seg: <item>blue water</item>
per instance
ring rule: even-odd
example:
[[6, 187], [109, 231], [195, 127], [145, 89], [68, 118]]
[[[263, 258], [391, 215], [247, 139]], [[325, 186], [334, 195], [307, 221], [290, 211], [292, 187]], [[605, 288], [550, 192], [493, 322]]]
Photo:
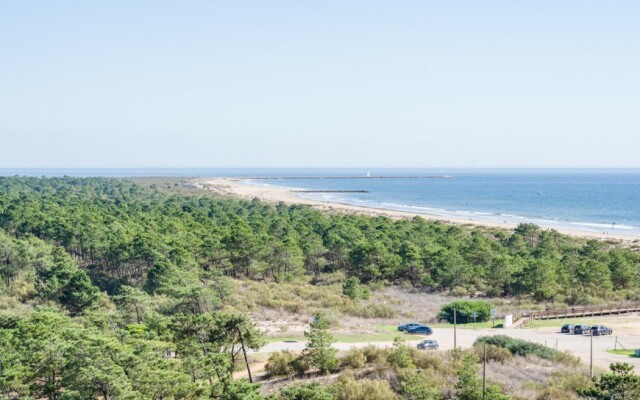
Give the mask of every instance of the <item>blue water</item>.
[[[490, 221], [511, 223], [530, 222], [546, 227], [635, 236], [640, 236], [640, 169], [580, 170], [506, 170], [420, 169], [371, 169], [371, 176], [450, 175], [451, 179], [402, 179], [260, 180], [246, 181], [252, 184], [290, 187], [320, 190], [366, 190], [370, 193], [347, 193], [299, 194], [309, 198], [364, 206], [429, 214], [468, 220], [472, 222]], [[58, 176], [160, 176], [227, 177], [304, 176], [365, 176], [368, 170], [358, 169], [0, 169], [0, 175]]]

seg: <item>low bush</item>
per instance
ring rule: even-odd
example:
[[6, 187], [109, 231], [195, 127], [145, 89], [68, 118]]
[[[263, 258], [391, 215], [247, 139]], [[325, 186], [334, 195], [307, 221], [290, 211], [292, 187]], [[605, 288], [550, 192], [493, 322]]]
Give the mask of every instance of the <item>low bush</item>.
[[294, 370], [297, 375], [302, 376], [312, 368], [313, 364], [312, 360], [310, 357], [303, 355], [297, 357], [293, 360], [291, 364]]
[[369, 299], [371, 294], [369, 290], [365, 287], [361, 285], [360, 280], [356, 277], [349, 277], [343, 285], [343, 294], [351, 299], [351, 300], [356, 301], [363, 299]]
[[364, 367], [367, 363], [367, 358], [361, 349], [350, 349], [341, 360], [341, 364], [343, 367], [356, 369]]
[[387, 357], [387, 361], [389, 365], [398, 368], [407, 368], [414, 367], [412, 357], [411, 359], [410, 350], [403, 339], [397, 336], [394, 340], [393, 348]]
[[296, 359], [296, 355], [292, 352], [288, 350], [285, 350], [278, 353], [273, 353], [270, 355], [266, 365], [265, 364], [265, 369], [269, 375], [273, 377], [278, 376], [287, 376], [291, 375], [295, 372], [294, 363]]
[[[513, 358], [513, 355], [509, 349], [501, 347], [491, 344], [486, 344], [486, 357], [487, 361], [494, 361], [502, 363], [509, 360]], [[484, 344], [478, 344], [474, 345], [474, 351], [479, 358], [483, 360], [485, 348]]]
[[447, 359], [447, 353], [430, 351], [418, 350], [414, 348], [410, 352], [413, 363], [416, 367], [422, 370], [430, 370], [445, 374], [453, 374], [452, 365], [451, 360]]
[[396, 313], [394, 309], [388, 305], [376, 303], [371, 303], [367, 304], [363, 304], [349, 309], [347, 313], [354, 316], [365, 318], [390, 318], [394, 317]]
[[442, 395], [440, 389], [432, 383], [434, 383], [432, 377], [418, 371], [412, 370], [408, 370], [400, 376], [400, 384], [401, 392], [406, 398], [414, 400], [437, 400], [442, 399]]
[[387, 353], [388, 355], [388, 350], [383, 348], [378, 347], [374, 345], [368, 345], [358, 350], [366, 357], [366, 362], [379, 365], [386, 363]]
[[[550, 387], [555, 388], [557, 392], [563, 393], [571, 392], [575, 393], [578, 388], [588, 387], [592, 383], [585, 371], [578, 369], [565, 369], [555, 374], [550, 383]], [[566, 400], [566, 397], [557, 396], [558, 399]], [[547, 398], [551, 399], [553, 398], [550, 394]]]
[[508, 350], [513, 355], [526, 357], [532, 355], [548, 360], [560, 362], [568, 364], [575, 364], [579, 363], [579, 359], [571, 354], [553, 349], [540, 344], [530, 342], [520, 339], [513, 338], [503, 335], [497, 335], [493, 336], [486, 336], [480, 337], [475, 341], [474, 346], [480, 346], [484, 343]]
[[333, 392], [333, 387], [324, 387], [314, 381], [313, 383], [301, 384], [283, 388], [279, 393], [277, 397], [278, 400], [334, 400], [335, 396]]
[[356, 379], [353, 374], [347, 373], [343, 373], [338, 379], [336, 397], [337, 400], [396, 400], [397, 398], [392, 389], [388, 381], [384, 380]]

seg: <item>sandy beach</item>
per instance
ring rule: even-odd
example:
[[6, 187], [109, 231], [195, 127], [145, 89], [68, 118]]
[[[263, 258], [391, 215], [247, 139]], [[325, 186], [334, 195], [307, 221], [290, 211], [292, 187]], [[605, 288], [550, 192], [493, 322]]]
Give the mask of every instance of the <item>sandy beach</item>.
[[[292, 189], [280, 187], [251, 185], [238, 178], [211, 178], [204, 180], [199, 180], [206, 190], [211, 190], [217, 193], [237, 198], [248, 199], [258, 198], [263, 201], [273, 203], [284, 202], [290, 204], [305, 204], [321, 211], [332, 212], [354, 213], [371, 216], [383, 216], [395, 219], [421, 217], [427, 220], [436, 220], [446, 223], [462, 225], [492, 227], [513, 230], [517, 224], [503, 223], [490, 221], [469, 219], [458, 219], [423, 213], [417, 213], [360, 206], [336, 202], [313, 200], [298, 196]], [[610, 233], [604, 234], [578, 230], [564, 229], [555, 229], [561, 233], [582, 238], [613, 239], [629, 242], [640, 239], [635, 236], [629, 236], [616, 233]]]

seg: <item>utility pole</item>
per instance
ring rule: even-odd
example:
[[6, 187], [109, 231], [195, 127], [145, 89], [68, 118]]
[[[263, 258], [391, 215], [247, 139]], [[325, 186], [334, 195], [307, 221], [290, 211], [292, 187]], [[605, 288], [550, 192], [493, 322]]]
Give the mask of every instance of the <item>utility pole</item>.
[[589, 367], [590, 373], [590, 378], [593, 378], [594, 374], [593, 376], [593, 332], [590, 337], [590, 369]]
[[485, 341], [483, 348], [483, 379], [482, 386], [483, 384], [482, 393], [482, 399], [485, 400], [486, 396], [486, 347], [486, 343]]
[[453, 310], [454, 314], [453, 318], [454, 326], [454, 350], [458, 349], [457, 348], [457, 333], [456, 329], [457, 321], [457, 311], [455, 307]]

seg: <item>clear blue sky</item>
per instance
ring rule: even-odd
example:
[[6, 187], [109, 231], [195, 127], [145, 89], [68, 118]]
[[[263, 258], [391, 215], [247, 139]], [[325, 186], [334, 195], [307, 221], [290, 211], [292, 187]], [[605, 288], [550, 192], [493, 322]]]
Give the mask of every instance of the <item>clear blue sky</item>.
[[240, 1], [32, 1], [0, 1], [0, 167], [516, 167], [640, 167], [640, 1], [369, 1]]

